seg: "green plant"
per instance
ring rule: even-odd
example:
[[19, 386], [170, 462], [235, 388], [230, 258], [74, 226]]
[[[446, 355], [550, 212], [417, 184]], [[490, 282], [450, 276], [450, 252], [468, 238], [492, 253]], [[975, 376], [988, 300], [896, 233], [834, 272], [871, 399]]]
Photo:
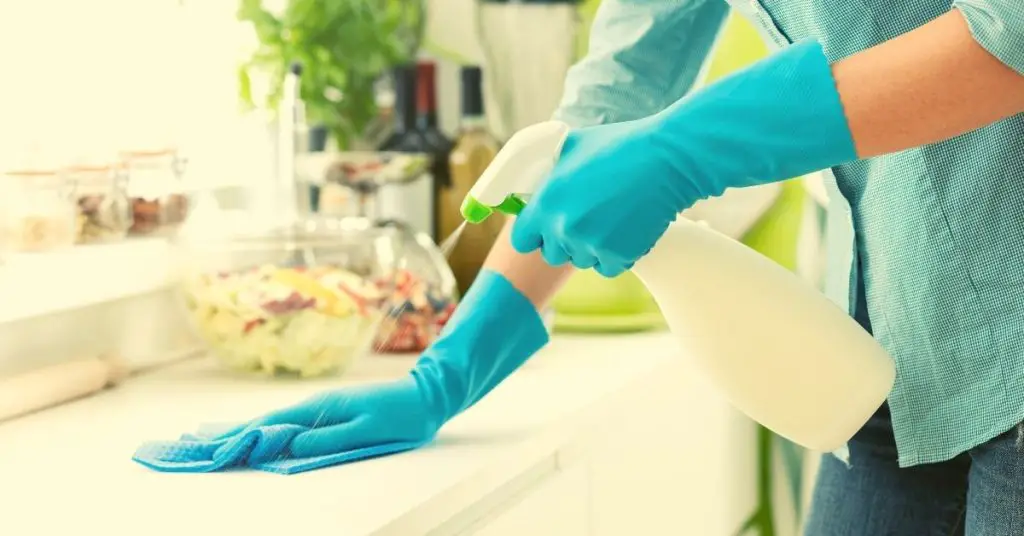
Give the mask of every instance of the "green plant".
[[425, 15], [422, 1], [415, 0], [289, 0], [282, 13], [276, 14], [265, 8], [262, 0], [241, 0], [237, 15], [239, 20], [252, 25], [259, 43], [251, 57], [238, 68], [240, 99], [246, 107], [257, 107], [252, 90], [253, 75], [268, 76], [269, 88], [259, 107], [275, 109], [281, 99], [284, 77], [293, 61], [303, 65], [301, 96], [305, 102], [307, 118], [311, 124], [324, 124], [341, 150], [347, 149], [353, 140], [359, 138], [376, 115], [375, 86], [382, 73], [390, 66], [411, 60], [414, 56], [423, 33]]

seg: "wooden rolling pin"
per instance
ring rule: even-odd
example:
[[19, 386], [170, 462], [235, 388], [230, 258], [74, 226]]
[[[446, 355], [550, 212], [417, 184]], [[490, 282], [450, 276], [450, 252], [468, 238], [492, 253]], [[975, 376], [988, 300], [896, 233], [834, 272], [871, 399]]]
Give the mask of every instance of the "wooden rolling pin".
[[0, 380], [0, 422], [100, 392], [109, 386], [115, 385], [127, 376], [128, 368], [116, 358], [104, 357], [92, 357], [54, 365]]

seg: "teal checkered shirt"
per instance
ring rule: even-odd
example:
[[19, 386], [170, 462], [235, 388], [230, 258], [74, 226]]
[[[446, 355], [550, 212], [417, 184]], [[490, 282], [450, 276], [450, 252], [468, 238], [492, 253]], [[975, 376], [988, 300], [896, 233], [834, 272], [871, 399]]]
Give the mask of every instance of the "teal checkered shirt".
[[[864, 322], [897, 362], [897, 380], [889, 399], [901, 467], [947, 460], [1010, 429], [1024, 419], [1024, 193], [1024, 114], [1020, 114], [950, 140], [837, 167], [825, 174], [832, 194], [829, 210], [829, 296]], [[692, 89], [729, 7], [721, 0], [604, 0], [593, 25], [590, 55], [569, 71], [563, 103], [555, 116], [577, 126], [629, 120], [657, 112]], [[1017, 72], [1024, 74], [1024, 0], [736, 0], [732, 6], [760, 29], [768, 43], [780, 47], [811, 36], [821, 42], [830, 61], [836, 61], [914, 29], [957, 7], [964, 15], [975, 38], [988, 51]]]

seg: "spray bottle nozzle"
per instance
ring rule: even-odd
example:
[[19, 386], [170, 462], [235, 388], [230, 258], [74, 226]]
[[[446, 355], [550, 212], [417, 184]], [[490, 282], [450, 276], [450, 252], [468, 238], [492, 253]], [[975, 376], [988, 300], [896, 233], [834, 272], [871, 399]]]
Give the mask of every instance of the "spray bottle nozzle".
[[461, 213], [465, 220], [471, 224], [478, 224], [484, 221], [496, 211], [513, 216], [518, 215], [526, 205], [525, 201], [520, 195], [514, 194], [509, 194], [498, 205], [492, 206], [488, 206], [470, 195], [465, 198], [461, 207]]

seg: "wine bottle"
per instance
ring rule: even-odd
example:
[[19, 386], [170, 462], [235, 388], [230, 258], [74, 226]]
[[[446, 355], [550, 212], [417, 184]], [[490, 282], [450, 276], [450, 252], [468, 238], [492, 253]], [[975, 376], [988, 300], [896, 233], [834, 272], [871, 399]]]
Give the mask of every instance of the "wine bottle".
[[[415, 231], [430, 234], [436, 241], [435, 192], [433, 174], [429, 173], [407, 184], [385, 185], [379, 192], [378, 207], [380, 218], [398, 220], [407, 224]], [[379, 148], [381, 151], [390, 152], [433, 154], [434, 150], [423, 133], [417, 127], [417, 68], [415, 64], [404, 64], [395, 67], [392, 72], [395, 97], [393, 110], [394, 124], [392, 133]]]
[[[495, 157], [501, 144], [488, 129], [485, 115], [482, 85], [482, 70], [476, 66], [464, 66], [461, 71], [461, 114], [459, 131], [449, 161], [450, 181], [440, 189], [438, 214], [441, 236], [447, 236], [456, 231], [463, 221], [460, 210], [461, 203], [473, 185]], [[496, 213], [479, 225], [466, 226], [450, 254], [449, 261], [456, 279], [460, 293], [464, 295], [480, 270], [486, 257], [502, 228], [505, 219]]]
[[[438, 200], [440, 192], [450, 184], [449, 156], [455, 144], [438, 127], [436, 72], [436, 64], [430, 61], [420, 61], [417, 65], [416, 94], [416, 126], [426, 143], [433, 160], [431, 169], [434, 182], [434, 198]], [[435, 216], [431, 233], [435, 241], [440, 241], [447, 236], [441, 233], [438, 220]], [[435, 201], [435, 215], [440, 210]]]

